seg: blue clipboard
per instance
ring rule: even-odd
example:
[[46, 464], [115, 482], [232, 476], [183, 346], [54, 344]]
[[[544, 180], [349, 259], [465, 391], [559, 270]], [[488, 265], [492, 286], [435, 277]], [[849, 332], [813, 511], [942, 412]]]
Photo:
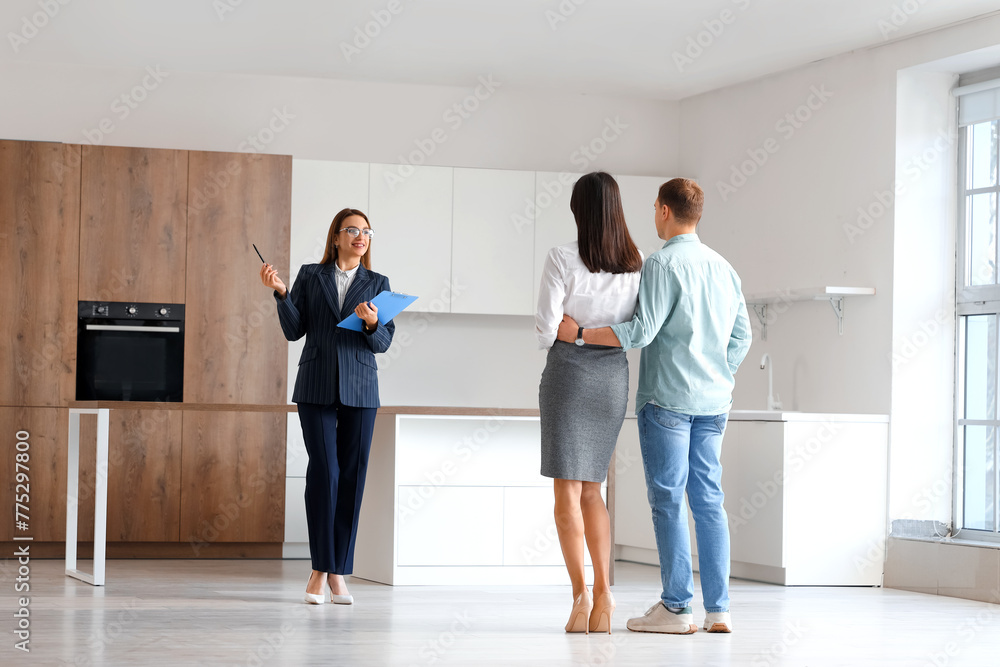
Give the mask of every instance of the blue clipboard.
[[[378, 309], [378, 319], [381, 324], [386, 324], [416, 300], [417, 296], [409, 295], [385, 290], [369, 301]], [[361, 332], [364, 322], [353, 312], [338, 324], [338, 327]]]

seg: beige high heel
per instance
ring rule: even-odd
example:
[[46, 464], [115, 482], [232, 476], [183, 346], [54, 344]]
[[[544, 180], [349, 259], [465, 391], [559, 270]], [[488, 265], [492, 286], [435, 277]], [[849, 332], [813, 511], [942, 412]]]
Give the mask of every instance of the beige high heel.
[[585, 589], [585, 591], [576, 597], [569, 619], [565, 627], [566, 633], [583, 633], [587, 634], [589, 631], [589, 619], [593, 606], [593, 600], [589, 591]]
[[594, 601], [592, 610], [589, 617], [589, 632], [611, 633], [611, 619], [616, 608], [616, 604], [613, 595], [609, 592], [603, 594]]

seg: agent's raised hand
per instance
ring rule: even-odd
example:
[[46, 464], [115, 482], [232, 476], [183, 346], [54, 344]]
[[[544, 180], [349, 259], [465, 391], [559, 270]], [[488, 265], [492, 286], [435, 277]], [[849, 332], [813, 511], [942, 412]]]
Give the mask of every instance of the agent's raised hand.
[[282, 280], [278, 277], [277, 272], [270, 264], [264, 264], [261, 268], [260, 275], [263, 285], [278, 292], [283, 297], [286, 293], [286, 287]]

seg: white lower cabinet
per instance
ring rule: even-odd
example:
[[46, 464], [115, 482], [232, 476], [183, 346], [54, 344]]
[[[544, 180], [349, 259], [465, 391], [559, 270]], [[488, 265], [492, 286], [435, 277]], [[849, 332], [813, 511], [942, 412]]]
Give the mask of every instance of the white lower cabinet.
[[477, 415], [407, 414], [382, 409], [377, 417], [355, 554], [355, 576], [389, 584], [569, 584], [554, 523], [552, 480], [540, 475], [540, 434], [538, 417]]
[[[554, 498], [551, 483], [544, 487], [505, 487], [504, 492], [504, 513], [503, 530], [504, 540], [503, 565], [508, 566], [546, 566], [565, 567], [554, 519]], [[590, 566], [592, 561], [589, 552], [585, 550], [585, 565]]]
[[304, 503], [305, 477], [286, 477], [285, 498], [285, 528], [283, 548], [283, 558], [309, 558], [308, 533]]
[[504, 489], [499, 487], [450, 487], [398, 486], [399, 507], [398, 516], [398, 546], [397, 563], [401, 566], [498, 566], [503, 564], [504, 538]]
[[[888, 418], [883, 415], [858, 415], [749, 411], [731, 411], [722, 449], [723, 487], [731, 537], [731, 576], [786, 585], [880, 586], [882, 581], [884, 548], [887, 531], [887, 452]], [[635, 420], [628, 419], [619, 441], [616, 506], [616, 549], [619, 559], [658, 564], [650, 510], [645, 497], [645, 480], [640, 461]], [[696, 540], [689, 512], [692, 552], [698, 569]]]

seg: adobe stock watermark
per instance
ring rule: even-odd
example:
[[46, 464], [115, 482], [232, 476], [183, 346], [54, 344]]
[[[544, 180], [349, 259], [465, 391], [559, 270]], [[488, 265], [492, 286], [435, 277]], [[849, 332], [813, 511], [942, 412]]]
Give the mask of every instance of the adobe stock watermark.
[[460, 296], [468, 287], [456, 281], [446, 282], [442, 290], [436, 298], [430, 301], [428, 306], [429, 312], [423, 312], [413, 313], [405, 316], [406, 325], [402, 327], [398, 326], [389, 349], [376, 357], [378, 370], [387, 370], [408, 349], [412, 347], [416, 341], [415, 336], [420, 336], [436, 321], [441, 313], [450, 312], [450, 305], [453, 299]]
[[106, 116], [99, 121], [96, 128], [82, 130], [86, 143], [92, 145], [100, 145], [107, 136], [114, 132], [117, 128], [115, 121], [121, 122], [128, 118], [139, 105], [147, 99], [150, 93], [158, 88], [170, 73], [162, 71], [159, 65], [145, 67], [146, 74], [140, 82], [127, 91], [114, 98], [110, 104], [111, 116]]
[[[523, 210], [514, 212], [510, 216], [511, 223], [520, 234], [525, 228], [532, 229], [538, 213], [551, 207], [564, 191], [571, 189], [580, 175], [579, 173], [561, 172], [555, 177], [541, 182], [541, 190], [537, 191], [534, 198], [526, 198]], [[624, 134], [629, 125], [621, 120], [620, 115], [613, 118], [605, 118], [602, 129], [590, 140], [582, 144], [569, 155], [569, 162], [581, 172], [586, 172], [590, 165]]]
[[271, 491], [274, 486], [282, 482], [284, 471], [269, 470], [262, 473], [255, 472], [250, 474], [244, 487], [249, 492], [241, 492], [231, 501], [218, 503], [216, 514], [209, 520], [202, 520], [197, 534], [189, 533], [188, 541], [192, 551], [195, 556], [220, 538], [239, 518], [243, 510], [253, 506], [259, 496]]
[[881, 34], [884, 41], [889, 39], [892, 34], [898, 31], [910, 21], [923, 7], [927, 2], [927, 0], [902, 0], [904, 1], [894, 4], [892, 9], [888, 16], [881, 18], [877, 21], [876, 25]]
[[[283, 106], [280, 110], [276, 107], [272, 108], [272, 114], [268, 122], [256, 132], [248, 135], [237, 147], [237, 152], [255, 154], [265, 152], [269, 144], [276, 140], [277, 136], [287, 129], [296, 116], [288, 111], [287, 106]], [[228, 162], [224, 168], [208, 175], [204, 186], [191, 189], [189, 204], [195, 211], [200, 212], [207, 208], [211, 200], [216, 197], [232, 183], [234, 177], [238, 176], [242, 172], [243, 164], [239, 159], [233, 159]]]
[[940, 650], [929, 652], [924, 664], [936, 667], [948, 667], [951, 663], [952, 659], [957, 657], [984, 632], [995, 632], [1000, 608], [1000, 589], [994, 589], [990, 594], [992, 606], [979, 611], [976, 615], [966, 616], [958, 625], [952, 635], [953, 639], [945, 644]]
[[226, 15], [233, 12], [243, 4], [244, 0], [212, 0], [212, 6], [220, 22], [225, 21]]
[[473, 626], [468, 610], [464, 610], [460, 613], [456, 612], [446, 629], [439, 632], [435, 638], [425, 640], [421, 648], [418, 652], [421, 662], [410, 663], [410, 667], [416, 667], [420, 665], [430, 665], [440, 663], [446, 654], [454, 648], [459, 639], [470, 631]]
[[493, 415], [471, 433], [453, 444], [451, 455], [440, 463], [435, 470], [424, 473], [426, 484], [409, 488], [408, 499], [400, 498], [398, 516], [399, 523], [404, 523], [418, 512], [436, 493], [437, 489], [444, 486], [469, 463], [507, 422], [498, 416]]
[[888, 355], [894, 372], [915, 359], [925, 347], [931, 343], [941, 332], [946, 331], [950, 334], [954, 331], [954, 316], [949, 314], [946, 310], [940, 309], [933, 316], [922, 321], [914, 331], [894, 345], [892, 350]]
[[728, 512], [730, 531], [732, 535], [738, 534], [741, 528], [748, 525], [767, 504], [782, 490], [787, 470], [788, 474], [795, 474], [803, 469], [822, 452], [823, 448], [832, 441], [843, 427], [839, 422], [825, 421], [819, 426], [814, 434], [804, 442], [796, 445], [788, 455], [787, 468], [776, 471], [770, 479], [758, 480], [756, 486], [758, 490], [740, 499], [738, 511]]
[[786, 622], [779, 639], [770, 646], [758, 652], [751, 661], [751, 667], [772, 667], [779, 664], [784, 664], [790, 649], [801, 643], [807, 628], [803, 627], [801, 620], [791, 621]]
[[[950, 480], [939, 478], [931, 483], [924, 486], [911, 497], [910, 501], [911, 507], [916, 508], [920, 516], [925, 517], [930, 516], [933, 510], [933, 505], [950, 496], [951, 489]], [[863, 556], [859, 555], [853, 558], [853, 563], [858, 573], [863, 573], [868, 569], [876, 565], [881, 566], [885, 561], [889, 535], [869, 542], [867, 550]], [[910, 511], [905, 511], [895, 519], [904, 521], [916, 519], [917, 515]], [[936, 537], [943, 538], [948, 534], [939, 534], [935, 526]]]
[[[717, 15], [702, 21], [702, 29], [695, 33], [688, 35], [683, 50], [675, 50], [671, 55], [678, 72], [682, 73], [716, 43], [728, 27], [736, 22], [739, 14], [732, 9], [727, 7], [721, 10]], [[744, 11], [750, 7], [752, 0], [730, 0], [740, 11]]]
[[547, 8], [544, 14], [550, 28], [553, 32], [557, 30], [561, 24], [566, 22], [576, 12], [578, 8], [587, 2], [587, 0], [561, 0], [555, 10]]
[[21, 24], [17, 32], [11, 31], [7, 33], [8, 40], [15, 54], [16, 54], [44, 29], [72, 0], [36, 0], [36, 4], [41, 10], [21, 17]]
[[780, 138], [770, 137], [763, 141], [760, 146], [748, 149], [745, 154], [749, 157], [738, 164], [731, 165], [729, 178], [725, 181], [719, 180], [716, 184], [720, 196], [724, 202], [746, 184], [780, 149], [782, 140], [788, 141], [812, 119], [815, 114], [835, 95], [823, 84], [819, 86], [813, 85], [803, 103], [786, 113], [774, 123], [774, 129]]
[[78, 652], [72, 661], [61, 661], [60, 664], [69, 667], [89, 667], [96, 664], [103, 664], [105, 651], [127, 636], [126, 632], [135, 622], [139, 618], [136, 599], [130, 599], [118, 612], [115, 619], [102, 627], [92, 631], [85, 644], [88, 652]]
[[393, 21], [395, 17], [402, 13], [412, 0], [389, 0], [383, 9], [370, 10], [371, 20], [354, 28], [352, 41], [341, 41], [339, 45], [341, 52], [347, 63], [351, 63], [352, 59], [362, 53]]
[[492, 74], [478, 76], [478, 84], [471, 94], [454, 103], [443, 112], [442, 119], [449, 129], [439, 127], [435, 128], [425, 137], [414, 140], [415, 148], [405, 155], [401, 154], [398, 157], [399, 164], [395, 170], [384, 172], [383, 178], [392, 192], [415, 172], [415, 167], [423, 164], [435, 153], [438, 146], [447, 142], [450, 136], [449, 132], [456, 132], [481, 107], [484, 102], [488, 101], [503, 84], [495, 80]]
[[948, 155], [958, 139], [957, 131], [939, 129], [936, 137], [923, 151], [908, 158], [899, 168], [901, 175], [896, 178], [891, 188], [873, 192], [873, 200], [866, 205], [858, 207], [855, 222], [846, 222], [841, 226], [849, 243], [853, 244], [889, 212], [893, 210], [897, 198], [906, 193], [908, 187], [918, 182], [927, 171], [944, 156]]

